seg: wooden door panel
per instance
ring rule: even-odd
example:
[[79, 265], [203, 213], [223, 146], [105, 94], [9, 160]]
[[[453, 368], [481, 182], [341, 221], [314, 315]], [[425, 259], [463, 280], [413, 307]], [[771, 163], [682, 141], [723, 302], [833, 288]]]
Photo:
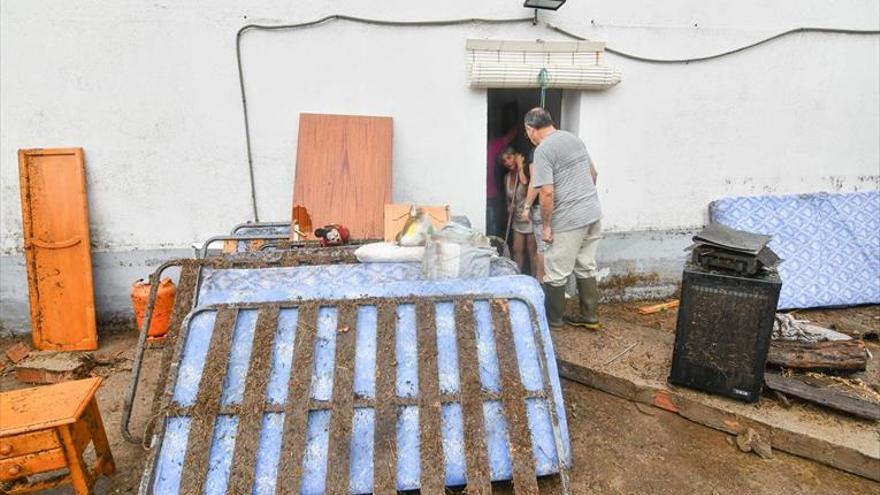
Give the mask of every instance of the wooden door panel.
[[348, 227], [353, 238], [382, 238], [384, 226], [384, 205], [391, 202], [392, 119], [387, 117], [311, 114], [301, 114], [300, 117], [293, 203], [305, 206], [311, 215], [313, 227], [317, 228], [329, 223], [337, 223]]
[[25, 253], [28, 276], [34, 346], [40, 349], [63, 350], [91, 350], [97, 348], [97, 342], [84, 164], [82, 148], [19, 150], [20, 180]]

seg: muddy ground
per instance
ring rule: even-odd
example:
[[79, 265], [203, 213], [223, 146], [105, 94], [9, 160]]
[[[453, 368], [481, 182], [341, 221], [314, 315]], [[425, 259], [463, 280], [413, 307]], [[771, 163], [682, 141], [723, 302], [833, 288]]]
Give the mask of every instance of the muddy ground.
[[[733, 445], [731, 436], [693, 423], [674, 414], [630, 402], [573, 382], [563, 381], [575, 463], [572, 473], [572, 494], [664, 494], [697, 493], [716, 494], [767, 493], [825, 494], [829, 493], [880, 494], [880, 484], [814, 462], [776, 451], [773, 459], [765, 460], [753, 454], [742, 453]], [[105, 376], [105, 381], [98, 393], [98, 399], [117, 466], [117, 474], [99, 480], [94, 491], [98, 494], [133, 494], [137, 491], [147, 453], [142, 446], [124, 441], [120, 432], [122, 405], [129, 386], [131, 362], [136, 341], [133, 332], [101, 336], [101, 358], [114, 362], [97, 367], [95, 373]], [[875, 306], [831, 311], [804, 311], [799, 316], [839, 327], [880, 328], [880, 308]], [[674, 333], [675, 311], [648, 316], [639, 315], [635, 309], [644, 303], [603, 305], [602, 316], [607, 325], [645, 324]], [[149, 400], [156, 385], [160, 356], [158, 351], [150, 351], [145, 362], [142, 385], [132, 423], [132, 433], [140, 435], [149, 416]], [[0, 391], [26, 387], [17, 381], [8, 366], [0, 375]], [[541, 480], [541, 493], [559, 493], [558, 479]], [[0, 351], [13, 344], [15, 339], [0, 339]], [[496, 486], [496, 493], [512, 493], [509, 486]], [[52, 494], [73, 493], [68, 487], [48, 492]]]

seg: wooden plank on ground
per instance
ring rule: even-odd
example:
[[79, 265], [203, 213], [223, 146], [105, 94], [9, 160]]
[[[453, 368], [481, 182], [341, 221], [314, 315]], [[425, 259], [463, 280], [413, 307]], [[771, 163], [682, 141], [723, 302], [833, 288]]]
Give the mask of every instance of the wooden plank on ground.
[[825, 369], [855, 371], [865, 371], [868, 359], [864, 342], [860, 340], [848, 340], [810, 343], [806, 343], [790, 341], [772, 341], [768, 353], [768, 363], [786, 368], [809, 369]]
[[353, 238], [382, 238], [384, 205], [391, 202], [392, 122], [391, 117], [311, 114], [300, 114], [293, 201], [306, 207], [316, 228], [331, 223], [342, 224], [348, 228]]
[[[553, 336], [560, 376], [627, 399], [663, 408], [697, 423], [732, 434], [738, 434], [750, 428], [771, 439], [773, 448], [806, 458], [875, 480], [880, 481], [880, 445], [876, 436], [877, 423], [811, 407], [786, 409], [774, 400], [764, 398], [756, 405], [667, 385], [666, 381], [670, 368], [674, 334], [627, 323], [623, 325], [607, 325], [603, 332], [584, 332], [571, 328], [554, 331]], [[611, 364], [602, 365], [631, 342], [640, 342], [636, 348]], [[869, 363], [870, 370], [879, 364], [877, 355]]]
[[97, 340], [85, 172], [82, 148], [19, 150], [19, 159], [23, 238], [29, 290], [33, 343], [37, 349], [64, 351], [98, 349]]
[[835, 387], [840, 384], [829, 378], [823, 379], [816, 377], [797, 375], [787, 377], [775, 372], [766, 372], [765, 377], [765, 384], [771, 389], [831, 408], [871, 420], [880, 420], [880, 404], [862, 397], [857, 394]]

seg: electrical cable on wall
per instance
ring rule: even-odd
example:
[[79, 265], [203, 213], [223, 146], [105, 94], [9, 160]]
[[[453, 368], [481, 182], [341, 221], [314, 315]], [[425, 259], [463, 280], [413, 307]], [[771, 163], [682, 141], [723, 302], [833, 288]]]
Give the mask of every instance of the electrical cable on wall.
[[[799, 33], [815, 33], [861, 35], [880, 35], [880, 30], [861, 30], [830, 28], [799, 27], [773, 35], [753, 43], [723, 52], [707, 56], [681, 59], [660, 59], [635, 55], [606, 46], [604, 51], [629, 59], [642, 62], [660, 64], [687, 64], [712, 60], [735, 54], [786, 36]], [[574, 39], [584, 41], [589, 39], [570, 32], [550, 23], [546, 23], [547, 28]]]
[[[532, 17], [497, 19], [475, 18], [423, 21], [395, 21], [365, 18], [345, 15], [331, 15], [312, 21], [292, 24], [272, 25], [248, 24], [239, 29], [236, 35], [236, 53], [238, 74], [243, 110], [252, 205], [254, 221], [259, 221], [254, 175], [253, 159], [241, 53], [241, 37], [247, 31], [252, 30], [275, 31], [300, 29], [340, 20], [364, 24], [393, 27], [439, 27], [468, 24], [495, 24], [534, 23]], [[863, 35], [879, 35], [880, 30], [864, 30], [806, 27], [801, 27], [779, 33], [750, 44], [720, 53], [701, 57], [678, 59], [660, 59], [635, 55], [606, 46], [604, 51], [635, 61], [659, 64], [687, 64], [712, 60], [735, 54], [786, 36], [798, 33], [813, 33]], [[544, 23], [546, 28], [573, 39], [582, 40], [588, 39], [549, 23]]]
[[532, 17], [501, 19], [467, 18], [463, 19], [428, 21], [396, 21], [380, 20], [343, 15], [330, 15], [314, 21], [293, 24], [273, 25], [248, 24], [239, 29], [236, 35], [236, 49], [237, 65], [243, 110], [252, 205], [254, 221], [258, 223], [259, 219], [255, 186], [253, 160], [245, 89], [241, 55], [241, 38], [244, 32], [251, 30], [275, 31], [300, 29], [325, 23], [331, 21], [343, 20], [357, 23], [395, 27], [437, 27], [468, 24], [504, 24], [532, 22]]

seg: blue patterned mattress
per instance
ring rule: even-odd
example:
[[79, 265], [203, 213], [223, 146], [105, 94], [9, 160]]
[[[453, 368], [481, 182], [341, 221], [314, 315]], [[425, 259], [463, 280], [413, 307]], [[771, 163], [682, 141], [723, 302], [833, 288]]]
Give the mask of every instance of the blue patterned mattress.
[[784, 260], [779, 269], [783, 284], [778, 304], [779, 309], [837, 306], [880, 303], [880, 191], [840, 194], [820, 193], [796, 195], [728, 198], [713, 202], [709, 206], [710, 220], [734, 228], [774, 236], [769, 246]]

